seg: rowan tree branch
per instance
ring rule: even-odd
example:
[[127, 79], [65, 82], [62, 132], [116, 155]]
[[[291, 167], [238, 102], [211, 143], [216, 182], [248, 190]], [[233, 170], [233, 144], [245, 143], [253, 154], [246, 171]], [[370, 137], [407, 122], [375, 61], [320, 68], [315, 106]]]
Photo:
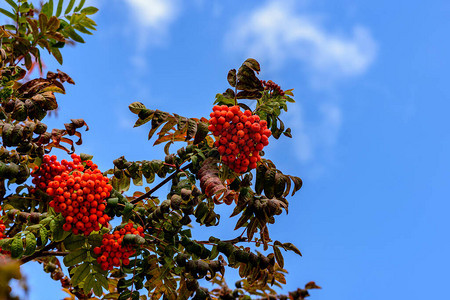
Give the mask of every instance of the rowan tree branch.
[[[24, 264], [39, 257], [49, 256], [53, 255], [58, 256], [63, 256], [60, 254], [65, 252], [57, 251], [48, 251], [55, 248], [59, 243], [60, 242], [52, 242], [46, 246], [42, 249], [29, 256], [27, 256], [21, 259], [19, 263]], [[54, 253], [58, 254], [60, 255], [55, 255]]]
[[161, 182], [153, 188], [151, 190], [135, 199], [134, 199], [129, 203], [135, 204], [144, 199], [145, 199], [149, 197], [156, 191], [163, 186], [168, 182], [175, 176], [180, 172], [184, 171], [193, 165], [190, 163], [188, 164], [182, 168], [177, 170], [168, 177]]

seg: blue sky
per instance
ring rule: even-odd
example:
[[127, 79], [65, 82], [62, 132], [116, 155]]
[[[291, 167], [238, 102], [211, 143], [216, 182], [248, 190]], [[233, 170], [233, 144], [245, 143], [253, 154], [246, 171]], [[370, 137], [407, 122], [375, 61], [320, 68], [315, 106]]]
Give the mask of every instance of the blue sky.
[[[446, 1], [354, 1], [349, 0], [287, 1], [256, 1], [99, 0], [90, 2], [101, 8], [96, 18], [99, 28], [95, 36], [86, 38], [87, 44], [64, 50], [64, 65], [60, 67], [49, 58], [46, 63], [50, 71], [59, 68], [73, 77], [77, 86], [67, 87], [67, 95], [59, 97], [60, 109], [57, 117], [48, 121], [59, 129], [69, 118], [84, 118], [92, 129], [83, 135], [84, 143], [77, 151], [93, 154], [101, 169], [111, 168], [113, 159], [123, 155], [130, 160], [162, 158], [162, 150], [146, 140], [147, 127], [133, 129], [134, 118], [127, 108], [132, 101], [141, 101], [149, 107], [193, 117], [208, 116], [215, 94], [227, 88], [226, 75], [229, 69], [238, 67], [248, 57], [256, 58], [262, 65], [261, 78], [274, 80], [285, 89], [294, 88], [296, 102], [285, 117], [295, 137], [271, 143], [266, 154], [286, 173], [300, 176], [304, 182], [304, 188], [290, 200], [290, 215], [281, 215], [271, 230], [272, 237], [282, 241], [292, 241], [301, 249], [303, 258], [287, 253], [288, 283], [285, 290], [293, 290], [311, 280], [322, 286], [322, 290], [314, 291], [311, 299], [319, 300], [402, 299], [443, 298], [448, 277], [450, 244], [447, 237], [450, 205], [448, 199], [450, 137], [448, 118], [450, 91], [448, 82], [450, 43], [448, 36], [450, 3]], [[39, 272], [40, 267], [31, 265], [24, 268], [31, 286], [31, 299], [47, 299], [50, 291], [58, 298], [63, 297], [58, 285]], [[235, 232], [223, 230], [224, 237], [233, 237]], [[223, 210], [224, 225], [232, 225], [226, 221], [228, 209]]]

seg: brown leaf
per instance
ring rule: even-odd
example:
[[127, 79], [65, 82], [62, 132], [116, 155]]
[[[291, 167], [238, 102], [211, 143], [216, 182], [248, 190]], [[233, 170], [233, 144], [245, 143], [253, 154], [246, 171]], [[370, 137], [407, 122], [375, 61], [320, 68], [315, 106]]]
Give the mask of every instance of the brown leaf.
[[245, 65], [254, 71], [259, 74], [260, 70], [260, 65], [255, 59], [249, 58], [243, 64]]
[[305, 286], [305, 289], [321, 289], [321, 287], [317, 285], [316, 284], [314, 281], [310, 281], [312, 282], [308, 282]]
[[293, 176], [289, 176], [289, 177], [294, 183], [294, 188], [292, 194], [292, 196], [299, 190], [301, 189], [302, 185], [303, 184], [301, 179], [298, 177]]
[[192, 118], [191, 117], [188, 121], [187, 126], [187, 130], [186, 137], [185, 141], [187, 141], [192, 138], [196, 134], [197, 130], [197, 122]]
[[197, 175], [200, 181], [200, 186], [203, 192], [209, 197], [211, 197], [216, 194], [227, 191], [227, 188], [220, 179], [218, 175], [219, 171], [217, 163], [218, 163], [218, 160], [214, 158], [207, 158], [203, 163]]
[[273, 248], [275, 257], [278, 264], [282, 269], [284, 266], [284, 259], [282, 254], [279, 248], [275, 246]]
[[233, 69], [229, 71], [227, 77], [228, 83], [233, 87], [237, 86], [236, 85], [236, 71], [237, 70]]
[[173, 116], [169, 115], [167, 123], [164, 125], [158, 134], [159, 135], [163, 135], [167, 133], [169, 131], [174, 128], [174, 127], [177, 123], [178, 120]]
[[77, 127], [75, 128], [80, 128], [84, 126], [86, 126], [86, 131], [90, 130], [89, 129], [88, 125], [86, 123], [83, 119], [71, 119], [71, 122]]
[[195, 145], [198, 144], [205, 139], [209, 132], [208, 127], [208, 123], [204, 122], [199, 122], [197, 125], [197, 131], [194, 138], [194, 143]]
[[262, 93], [259, 91], [240, 91], [236, 96], [237, 99], [258, 99], [262, 97]]
[[149, 133], [148, 136], [148, 140], [150, 140], [153, 135], [159, 127], [160, 126], [166, 121], [169, 116], [170, 115], [166, 112], [164, 112], [157, 110], [156, 109], [153, 115], [152, 122], [151, 121], [152, 128]]
[[57, 73], [51, 72], [49, 71], [47, 74], [47, 79], [56, 80], [58, 80], [62, 82], [62, 83], [67, 82], [70, 84], [75, 84], [75, 83], [71, 77], [67, 74], [58, 69], [57, 68]]
[[155, 141], [154, 145], [157, 145], [165, 142], [172, 141], [184, 141], [185, 139], [185, 134], [183, 133], [176, 132], [174, 133], [163, 136], [159, 138]]

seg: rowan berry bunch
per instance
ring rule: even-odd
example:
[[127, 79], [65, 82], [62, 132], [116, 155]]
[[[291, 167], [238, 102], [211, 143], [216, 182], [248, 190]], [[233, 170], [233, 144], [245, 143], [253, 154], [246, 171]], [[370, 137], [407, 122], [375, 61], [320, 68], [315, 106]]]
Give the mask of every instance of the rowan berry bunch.
[[242, 112], [239, 106], [230, 106], [223, 105], [213, 107], [213, 111], [210, 115], [209, 126], [208, 128], [217, 139], [215, 145], [218, 149], [224, 164], [237, 173], [243, 173], [250, 169], [256, 169], [257, 163], [261, 159], [260, 152], [269, 143], [268, 139], [272, 133], [267, 127], [267, 122], [263, 120], [257, 115], [253, 115], [249, 109]]
[[124, 239], [125, 235], [129, 234], [134, 235], [138, 235], [144, 238], [144, 230], [142, 226], [136, 226], [131, 223], [127, 223], [122, 229], [116, 230], [111, 234], [107, 233], [103, 235], [102, 246], [100, 247], [95, 247], [93, 250], [95, 255], [101, 255], [97, 257], [97, 261], [101, 266], [103, 270], [111, 270], [115, 267], [120, 267], [122, 264], [126, 266], [130, 263], [129, 257], [135, 254], [136, 251], [132, 244], [124, 245]]
[[[32, 182], [36, 184], [36, 188], [46, 192], [53, 199], [49, 202], [49, 206], [54, 208], [57, 213], [61, 213], [65, 220], [62, 230], [71, 231], [75, 234], [83, 234], [88, 235], [93, 231], [99, 231], [102, 226], [108, 226], [110, 217], [104, 213], [106, 206], [106, 200], [110, 195], [112, 188], [108, 183], [109, 179], [103, 175], [96, 165], [91, 160], [87, 160], [82, 163], [80, 156], [72, 153], [71, 157], [73, 161], [62, 160], [60, 164], [55, 156], [44, 156], [42, 165], [32, 173], [33, 178]], [[30, 192], [34, 193], [35, 189]]]
[[263, 80], [261, 82], [264, 87], [264, 90], [266, 90], [270, 91], [275, 94], [277, 94], [281, 96], [284, 96], [285, 93], [284, 92], [279, 85], [278, 85], [271, 80], [267, 81], [267, 82]]
[[[3, 238], [7, 238], [6, 237], [5, 233], [6, 227], [4, 224], [3, 220], [0, 219], [0, 240], [5, 239]], [[0, 254], [9, 254], [9, 251], [4, 251], [0, 246]], [[0, 205], [0, 209], [1, 211], [1, 207]]]

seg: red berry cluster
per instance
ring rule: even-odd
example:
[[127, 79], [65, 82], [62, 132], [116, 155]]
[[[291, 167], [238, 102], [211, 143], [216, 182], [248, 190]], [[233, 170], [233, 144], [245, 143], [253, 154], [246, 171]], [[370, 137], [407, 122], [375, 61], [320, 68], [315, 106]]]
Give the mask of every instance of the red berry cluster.
[[209, 125], [208, 129], [218, 138], [215, 143], [224, 163], [237, 173], [241, 173], [245, 172], [249, 169], [256, 169], [257, 163], [261, 159], [259, 152], [269, 143], [268, 138], [272, 133], [267, 127], [267, 122], [264, 120], [260, 120], [259, 116], [255, 115], [249, 110], [242, 112], [238, 105], [230, 107], [223, 105], [213, 107], [213, 111], [210, 115]]
[[123, 239], [126, 234], [130, 234], [139, 235], [144, 238], [144, 230], [142, 226], [137, 226], [136, 229], [132, 223], [129, 223], [119, 230], [115, 230], [112, 234], [107, 233], [103, 235], [102, 246], [100, 247], [95, 247], [93, 250], [96, 255], [102, 255], [97, 257], [97, 261], [101, 266], [103, 270], [111, 270], [115, 267], [120, 267], [121, 263], [126, 266], [130, 263], [129, 257], [135, 254], [136, 250], [134, 249], [132, 245], [123, 245]]
[[[32, 174], [33, 182], [37, 188], [45, 192], [54, 198], [49, 202], [49, 206], [54, 208], [57, 213], [61, 213], [65, 219], [65, 223], [62, 228], [66, 231], [71, 231], [75, 234], [83, 234], [88, 235], [93, 231], [99, 231], [101, 226], [108, 226], [109, 216], [104, 213], [106, 206], [106, 200], [110, 195], [112, 188], [108, 183], [109, 179], [103, 176], [96, 164], [93, 164], [91, 160], [84, 161], [85, 165], [81, 162], [80, 155], [71, 154], [73, 161], [62, 160], [59, 164], [55, 155], [51, 156], [45, 155], [40, 168], [34, 170]], [[31, 193], [35, 192], [34, 188]]]
[[278, 85], [271, 80], [267, 81], [267, 82], [263, 80], [261, 82], [264, 87], [264, 90], [272, 91], [272, 92], [281, 96], [284, 96], [285, 93], [284, 92], [279, 85]]
[[[5, 237], [6, 239], [6, 235], [4, 233], [6, 229], [6, 225], [5, 227], [3, 220], [0, 219], [0, 240], [4, 239]], [[1, 246], [0, 249], [0, 254], [9, 254], [9, 252], [7, 251], [2, 250]], [[0, 205], [0, 209], [1, 211], [1, 207]]]

